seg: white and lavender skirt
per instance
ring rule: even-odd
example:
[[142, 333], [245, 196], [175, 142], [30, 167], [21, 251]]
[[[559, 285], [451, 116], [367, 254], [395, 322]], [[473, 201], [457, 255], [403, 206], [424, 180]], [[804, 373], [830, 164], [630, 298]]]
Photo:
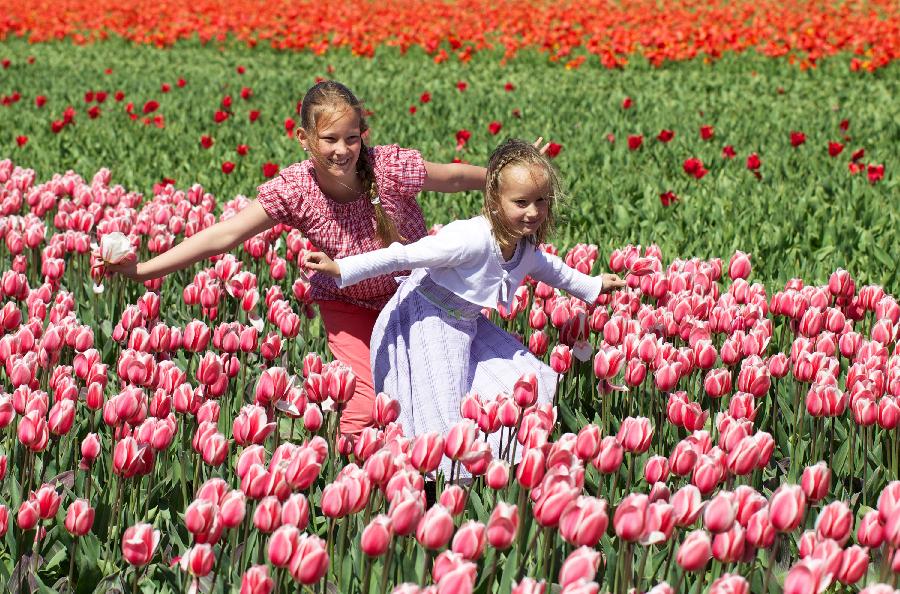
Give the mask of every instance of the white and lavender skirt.
[[[538, 377], [539, 403], [552, 402], [558, 374], [528, 351], [521, 342], [482, 315], [480, 306], [467, 301], [433, 282], [424, 269], [416, 269], [400, 286], [377, 319], [371, 339], [371, 366], [376, 392], [383, 392], [399, 400], [401, 410], [399, 420], [407, 436], [412, 437], [431, 432], [447, 433], [461, 418], [460, 407], [463, 396], [474, 391], [486, 402], [495, 399], [498, 394], [511, 393], [515, 383], [523, 373], [534, 372]], [[489, 441], [495, 456], [499, 456], [499, 432], [490, 436]], [[441, 469], [449, 476], [450, 464], [445, 457]]]

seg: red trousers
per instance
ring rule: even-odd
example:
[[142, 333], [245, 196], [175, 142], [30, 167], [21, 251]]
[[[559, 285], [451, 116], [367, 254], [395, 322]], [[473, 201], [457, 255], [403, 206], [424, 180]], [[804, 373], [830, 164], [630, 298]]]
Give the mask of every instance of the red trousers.
[[375, 396], [370, 363], [370, 341], [375, 322], [380, 312], [339, 301], [318, 301], [319, 311], [327, 333], [328, 345], [334, 357], [349, 365], [356, 376], [356, 390], [343, 411], [340, 420], [340, 430], [342, 434], [357, 435], [367, 426], [372, 426]]

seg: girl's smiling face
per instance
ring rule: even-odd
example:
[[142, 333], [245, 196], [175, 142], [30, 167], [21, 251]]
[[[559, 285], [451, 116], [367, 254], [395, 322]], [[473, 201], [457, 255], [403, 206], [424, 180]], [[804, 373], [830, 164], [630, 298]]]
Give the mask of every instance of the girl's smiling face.
[[547, 218], [549, 207], [550, 183], [546, 173], [538, 168], [520, 164], [513, 164], [502, 169], [499, 178], [499, 205], [501, 213], [507, 223], [509, 230], [519, 238], [535, 234]]
[[359, 117], [354, 110], [349, 107], [338, 112], [324, 113], [320, 115], [322, 125], [316, 132], [316, 138], [312, 138], [306, 131], [301, 128], [298, 133], [301, 144], [315, 156], [316, 169], [321, 173], [326, 173], [336, 178], [343, 178], [355, 175], [362, 142]]

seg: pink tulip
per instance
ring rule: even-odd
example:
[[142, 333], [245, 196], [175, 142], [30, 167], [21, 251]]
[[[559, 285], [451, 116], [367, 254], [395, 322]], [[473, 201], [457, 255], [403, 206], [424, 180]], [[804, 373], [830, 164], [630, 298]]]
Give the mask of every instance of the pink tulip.
[[434, 432], [417, 436], [414, 440], [410, 453], [410, 461], [415, 468], [423, 473], [427, 473], [432, 472], [437, 469], [444, 454], [444, 438], [438, 433]]
[[747, 580], [742, 576], [726, 573], [714, 581], [710, 587], [709, 594], [750, 594], [750, 586]]
[[449, 541], [453, 534], [454, 526], [452, 517], [450, 513], [443, 505], [437, 504], [428, 509], [419, 521], [416, 531], [416, 537], [419, 543], [427, 549], [439, 549], [445, 546]]
[[123, 556], [129, 564], [137, 566], [143, 566], [148, 564], [153, 556], [160, 539], [160, 530], [154, 530], [150, 524], [140, 523], [127, 528], [122, 538], [122, 550]]
[[400, 409], [400, 402], [390, 397], [383, 393], [379, 393], [376, 397], [373, 415], [373, 419], [379, 427], [384, 427], [390, 423], [395, 421], [399, 417]]
[[722, 491], [708, 501], [703, 514], [705, 528], [713, 533], [724, 532], [731, 529], [732, 525], [735, 521], [738, 509], [733, 493], [728, 491]]
[[525, 451], [517, 468], [517, 479], [522, 488], [531, 489], [538, 485], [543, 478], [545, 471], [545, 457], [543, 451], [537, 448], [532, 448]]
[[649, 458], [646, 462], [644, 468], [644, 477], [647, 483], [651, 485], [661, 481], [665, 481], [668, 477], [669, 471], [668, 459], [663, 456], [656, 455]]
[[836, 577], [837, 580], [846, 585], [851, 585], [856, 583], [867, 573], [869, 565], [869, 558], [868, 549], [853, 544], [842, 552], [842, 558], [841, 567]]
[[571, 368], [572, 362], [572, 353], [568, 345], [558, 344], [552, 349], [550, 357], [550, 366], [557, 374], [564, 374]]
[[623, 461], [624, 455], [624, 449], [622, 445], [615, 436], [606, 436], [601, 441], [600, 449], [597, 455], [591, 462], [594, 467], [602, 474], [611, 474], [618, 471]]
[[632, 542], [637, 541], [643, 533], [647, 508], [649, 504], [648, 496], [643, 494], [631, 493], [624, 498], [616, 508], [614, 515], [613, 522], [616, 534], [619, 538], [625, 541]]
[[564, 562], [560, 570], [559, 577], [559, 583], [563, 588], [580, 580], [592, 581], [595, 577], [600, 565], [601, 559], [600, 553], [592, 548], [587, 546], [583, 546], [574, 550], [567, 558]]
[[860, 521], [857, 531], [857, 540], [860, 545], [873, 549], [880, 547], [884, 539], [884, 534], [882, 525], [879, 520], [879, 515], [877, 510], [871, 510], [864, 515]]
[[648, 418], [641, 417], [627, 417], [621, 424], [616, 438], [625, 451], [638, 454], [646, 452], [650, 445], [653, 434], [653, 429]]
[[747, 523], [746, 540], [753, 546], [760, 548], [770, 548], [774, 543], [776, 533], [769, 518], [768, 507], [763, 507], [751, 515]]
[[220, 515], [223, 526], [227, 528], [236, 528], [243, 520], [246, 513], [246, 498], [243, 492], [239, 490], [232, 490], [222, 497], [220, 505]]
[[576, 487], [571, 480], [554, 480], [553, 474], [548, 474], [540, 487], [540, 493], [534, 504], [534, 517], [540, 525], [546, 527], [557, 526], [564, 510], [577, 498], [580, 488]]
[[424, 513], [424, 506], [423, 497], [420, 492], [405, 488], [393, 496], [389, 510], [389, 515], [396, 534], [402, 536], [412, 533], [416, 528], [420, 519]]
[[744, 530], [739, 524], [734, 523], [728, 531], [718, 533], [713, 536], [712, 547], [713, 558], [723, 563], [736, 563], [743, 557], [745, 549], [745, 535]]
[[580, 496], [567, 507], [560, 518], [559, 526], [561, 535], [566, 541], [575, 546], [596, 546], [602, 536], [606, 531], [608, 524], [607, 505], [605, 500], [584, 496]]
[[806, 505], [806, 499], [804, 493], [799, 485], [781, 485], [773, 494], [770, 500], [769, 509], [770, 521], [777, 532], [791, 532], [800, 524], [805, 513]]
[[196, 577], [202, 577], [208, 575], [212, 570], [215, 561], [215, 557], [212, 548], [209, 544], [194, 544], [182, 557], [180, 563], [182, 570], [187, 571], [192, 575]]
[[314, 535], [302, 534], [299, 540], [289, 564], [289, 570], [294, 580], [306, 585], [316, 584], [324, 576], [328, 569], [329, 561], [325, 541]]
[[9, 510], [7, 506], [0, 504], [0, 538], [4, 538], [8, 530], [9, 516]]
[[513, 390], [513, 398], [517, 405], [522, 408], [526, 408], [534, 404], [537, 400], [538, 393], [537, 378], [534, 373], [531, 372], [523, 374], [515, 384]]
[[545, 594], [547, 585], [543, 580], [539, 582], [531, 578], [526, 577], [519, 583], [514, 583], [511, 594]]
[[458, 485], [451, 485], [444, 488], [440, 495], [439, 502], [442, 506], [446, 508], [453, 517], [458, 516], [464, 512], [467, 500], [467, 492]]
[[54, 487], [49, 484], [43, 484], [33, 495], [33, 499], [37, 502], [39, 511], [40, 517], [45, 520], [53, 518], [56, 514], [61, 504], [61, 497]]
[[485, 481], [489, 488], [496, 490], [504, 489], [509, 484], [510, 470], [510, 466], [508, 462], [498, 459], [494, 459], [489, 463], [484, 476]]
[[233, 436], [237, 444], [243, 446], [254, 444], [263, 444], [268, 436], [275, 430], [275, 422], [268, 422], [266, 410], [263, 407], [254, 405], [245, 405], [240, 411], [233, 423]]
[[486, 526], [480, 522], [474, 520], [470, 520], [463, 523], [454, 534], [451, 547], [452, 551], [458, 553], [464, 558], [471, 561], [475, 561], [481, 557], [484, 551], [486, 540]]
[[831, 472], [825, 462], [820, 462], [816, 464], [805, 468], [801, 478], [801, 486], [806, 497], [811, 502], [817, 502], [823, 499], [827, 495], [830, 488], [831, 476]]
[[473, 591], [477, 574], [477, 568], [475, 564], [470, 562], [465, 562], [450, 570], [443, 575], [437, 582], [437, 594], [471, 594]]
[[575, 451], [579, 458], [585, 462], [594, 458], [599, 451], [602, 437], [598, 426], [594, 424], [587, 424], [579, 432], [577, 437]]
[[704, 530], [695, 530], [688, 534], [677, 550], [676, 561], [681, 568], [685, 571], [694, 572], [702, 570], [706, 565], [712, 556], [712, 548], [709, 535]]
[[502, 501], [498, 501], [490, 517], [487, 527], [486, 534], [489, 544], [493, 547], [499, 550], [505, 550], [510, 546], [516, 537], [518, 529], [518, 523], [517, 506], [508, 504]]
[[801, 561], [793, 566], [788, 572], [785, 578], [783, 590], [784, 594], [820, 594], [826, 590], [832, 579], [832, 575], [825, 572], [825, 565], [822, 561], [806, 559]]
[[838, 542], [842, 545], [846, 542], [850, 535], [853, 523], [853, 515], [847, 504], [842, 501], [835, 501], [822, 508], [816, 520], [816, 532], [820, 538], [829, 538]]
[[671, 500], [673, 508], [673, 517], [675, 524], [680, 527], [686, 527], [692, 525], [697, 519], [703, 509], [703, 503], [701, 494], [698, 488], [694, 485], [688, 484], [677, 491], [673, 496]]
[[269, 561], [276, 567], [287, 568], [295, 550], [298, 546], [301, 534], [298, 528], [292, 525], [287, 524], [279, 527], [272, 533], [268, 540], [268, 545], [267, 549]]
[[26, 531], [34, 529], [37, 526], [40, 519], [40, 511], [39, 504], [34, 499], [28, 499], [21, 502], [17, 515], [17, 524], [21, 530]]
[[467, 419], [463, 419], [451, 427], [447, 434], [444, 446], [444, 454], [452, 460], [458, 460], [464, 456], [468, 451], [477, 437], [478, 433], [478, 428], [475, 423]]
[[390, 518], [384, 514], [380, 514], [371, 520], [362, 533], [360, 549], [367, 555], [371, 557], [376, 557], [384, 555], [390, 546], [393, 535], [393, 530]]
[[70, 504], [67, 512], [64, 524], [66, 529], [74, 536], [83, 536], [90, 532], [93, 523], [95, 512], [86, 499], [77, 499]]
[[736, 251], [730, 259], [728, 271], [729, 276], [733, 281], [739, 279], [745, 279], [749, 277], [751, 270], [750, 255], [740, 251]]
[[274, 588], [274, 582], [269, 575], [268, 567], [264, 565], [254, 565], [242, 575], [241, 583], [240, 594], [270, 594]]

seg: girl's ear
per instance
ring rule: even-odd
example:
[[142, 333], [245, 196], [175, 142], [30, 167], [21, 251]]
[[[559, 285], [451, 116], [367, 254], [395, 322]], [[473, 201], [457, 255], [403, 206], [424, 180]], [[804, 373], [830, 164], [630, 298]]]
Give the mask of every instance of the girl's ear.
[[296, 132], [296, 136], [302, 147], [304, 151], [309, 151], [309, 144], [310, 140], [308, 135], [302, 127], [298, 127]]

